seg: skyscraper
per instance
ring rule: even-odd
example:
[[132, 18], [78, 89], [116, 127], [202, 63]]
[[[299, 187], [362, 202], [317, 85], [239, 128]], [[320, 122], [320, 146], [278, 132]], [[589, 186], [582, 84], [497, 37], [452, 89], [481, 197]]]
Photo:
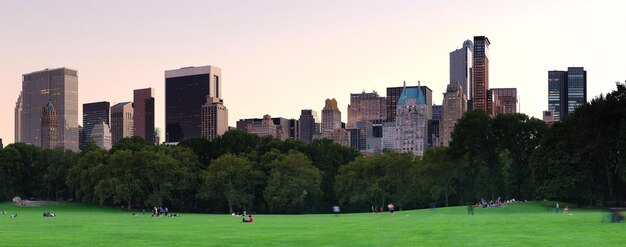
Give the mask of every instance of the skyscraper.
[[[385, 90], [387, 91], [386, 104], [387, 109], [386, 114], [387, 114], [386, 121], [389, 122], [395, 122], [396, 118], [397, 103], [405, 87], [389, 87]], [[432, 119], [432, 90], [426, 86], [419, 86], [421, 90], [426, 102], [427, 112], [427, 119]], [[418, 88], [418, 86], [410, 86], [405, 88]]]
[[457, 122], [463, 115], [467, 109], [466, 102], [468, 101], [462, 91], [462, 87], [460, 82], [456, 81], [450, 83], [447, 87], [446, 93], [444, 93], [443, 106], [442, 124], [440, 129], [442, 133], [440, 136], [441, 140], [443, 146], [447, 147], [452, 140], [451, 135]]
[[496, 116], [500, 114], [504, 114], [517, 113], [517, 88], [493, 88], [489, 90], [488, 96], [490, 105], [489, 107], [491, 116]]
[[[133, 123], [134, 127], [133, 134], [142, 138], [146, 140], [147, 142], [155, 144], [155, 115], [154, 117], [155, 110], [155, 106], [154, 89], [150, 88], [145, 88], [143, 89], [138, 89], [134, 90], [133, 95], [134, 95], [133, 100]], [[199, 111], [199, 105], [198, 107], [198, 113]], [[199, 121], [198, 124], [199, 127]]]
[[[95, 125], [105, 122], [108, 126], [110, 123], [110, 103], [106, 101], [101, 101], [103, 102], [98, 102], [83, 104], [83, 124], [85, 139], [84, 141], [91, 141], [91, 132]], [[83, 146], [86, 143], [82, 143]]]
[[368, 93], [364, 92], [357, 94], [350, 94], [350, 103], [348, 106], [348, 117], [347, 128], [355, 128], [357, 122], [365, 120], [365, 121], [369, 121], [375, 124], [380, 124], [385, 122], [387, 115], [386, 102], [385, 97], [379, 96], [377, 92], [373, 91], [372, 93]]
[[21, 105], [21, 118], [16, 121], [21, 121], [20, 127], [15, 129], [21, 131], [19, 135], [20, 139], [15, 142], [23, 142], [42, 147], [42, 142], [41, 138], [42, 134], [41, 128], [42, 124], [42, 108], [49, 102], [48, 95], [49, 93], [52, 104], [56, 107], [58, 127], [57, 135], [58, 146], [75, 151], [79, 151], [78, 142], [78, 79], [76, 70], [65, 68], [59, 68], [57, 69], [47, 69], [23, 75]]
[[318, 121], [317, 113], [314, 111], [310, 109], [303, 109], [302, 111], [301, 109], [301, 114], [299, 119], [300, 127], [300, 140], [308, 143], [312, 141], [315, 134], [317, 134], [315, 125]]
[[341, 129], [341, 113], [337, 106], [337, 102], [334, 98], [332, 99], [326, 99], [325, 106], [322, 110], [322, 119], [321, 132], [332, 131], [337, 129]]
[[473, 110], [481, 109], [488, 111], [488, 102], [487, 96], [489, 88], [489, 63], [488, 54], [490, 42], [488, 38], [484, 36], [474, 36], [473, 63], [473, 67], [472, 72], [473, 76], [472, 83], [472, 93], [471, 97]]
[[586, 72], [583, 67], [568, 67], [568, 71], [548, 71], [548, 111], [553, 112], [554, 117], [554, 121], [559, 121], [564, 119], [569, 114], [575, 111], [575, 109], [583, 105], [587, 102], [587, 89], [586, 91], [587, 79]]
[[397, 103], [396, 122], [395, 120], [396, 127], [394, 135], [394, 150], [401, 152], [410, 152], [415, 155], [422, 156], [427, 145], [427, 110], [426, 99], [421, 91], [414, 87], [410, 88], [407, 87], [402, 93]]
[[474, 47], [472, 40], [467, 40], [463, 42], [462, 48], [458, 49], [454, 51], [450, 52], [450, 82], [459, 82], [462, 88], [462, 92], [467, 99], [472, 92], [467, 92], [470, 90], [472, 77], [472, 55]]
[[133, 117], [134, 111], [132, 102], [122, 102], [118, 103], [111, 107], [111, 125], [112, 145], [114, 145], [122, 139], [133, 136], [134, 130], [133, 132], [134, 122]]
[[42, 111], [41, 116], [42, 116], [41, 123], [41, 135], [42, 148], [51, 149], [55, 149], [58, 145], [58, 118], [56, 109], [52, 102], [51, 98], [49, 98], [49, 102], [46, 106], [42, 107]]
[[583, 67], [568, 67], [567, 97], [567, 108], [568, 114], [573, 113], [575, 109], [583, 105], [587, 102], [587, 74]]
[[202, 136], [210, 140], [222, 135], [228, 130], [228, 110], [224, 105], [222, 100], [208, 96], [206, 98], [207, 102], [202, 106], [201, 117], [201, 132]]
[[222, 99], [221, 88], [221, 69], [214, 66], [203, 66], [201, 67], [187, 67], [179, 69], [165, 71], [165, 100], [166, 142], [179, 142], [187, 138], [198, 137], [202, 137], [201, 128], [201, 110], [206, 101], [207, 96], [220, 100]]
[[554, 121], [560, 121], [562, 115], [564, 118], [567, 114], [567, 71], [548, 71], [548, 110], [553, 113]]

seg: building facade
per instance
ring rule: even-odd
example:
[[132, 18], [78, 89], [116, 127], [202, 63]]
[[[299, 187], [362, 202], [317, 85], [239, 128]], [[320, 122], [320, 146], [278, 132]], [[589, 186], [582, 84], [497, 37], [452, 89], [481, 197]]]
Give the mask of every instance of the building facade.
[[222, 135], [228, 130], [228, 110], [224, 105], [222, 100], [208, 96], [207, 97], [207, 102], [202, 106], [201, 117], [201, 132], [202, 136], [210, 140]]
[[56, 109], [58, 121], [58, 129], [57, 133], [58, 147], [75, 151], [79, 151], [78, 122], [78, 74], [76, 70], [65, 68], [59, 68], [55, 69], [47, 69], [26, 74], [23, 75], [21, 99], [16, 105], [21, 105], [21, 110], [16, 109], [16, 113], [21, 112], [21, 117], [16, 120], [16, 125], [21, 125], [15, 130], [21, 132], [15, 136], [20, 138], [14, 142], [23, 142], [42, 147], [42, 132], [41, 128], [42, 124], [42, 107], [46, 106], [49, 100], [48, 94], [52, 103]]
[[555, 113], [551, 111], [547, 110], [549, 111], [543, 111], [543, 121], [548, 125], [553, 125], [555, 122]]
[[[387, 90], [386, 105], [387, 103], [387, 115], [386, 122], [395, 122], [396, 118], [397, 103], [405, 87], [388, 87]], [[423, 96], [425, 97], [427, 108], [427, 119], [432, 119], [432, 90], [426, 86], [414, 86], [405, 88], [414, 88], [416, 89], [419, 88], [422, 92]]]
[[137, 89], [133, 91], [133, 135], [140, 137], [150, 143], [156, 144], [155, 137], [155, 106], [154, 89], [150, 88], [145, 88], [143, 89]]
[[341, 128], [341, 113], [337, 106], [337, 102], [334, 98], [332, 99], [326, 99], [324, 108], [322, 109], [322, 113], [321, 132], [332, 131], [336, 130]]
[[313, 140], [314, 135], [320, 133], [316, 129], [316, 123], [319, 122], [316, 111], [309, 109], [303, 109], [300, 116], [299, 120], [300, 126], [300, 133], [299, 131], [300, 140], [309, 143]]
[[55, 149], [58, 145], [58, 119], [57, 112], [55, 107], [52, 103], [51, 98], [46, 106], [42, 107], [41, 114], [42, 118], [41, 119], [41, 139], [42, 143], [41, 147], [48, 149]]
[[553, 116], [555, 121], [560, 121], [562, 116], [567, 116], [567, 71], [548, 71], [548, 111], [553, 112]]
[[458, 49], [454, 51], [450, 52], [450, 82], [459, 82], [462, 88], [462, 92], [467, 99], [471, 93], [468, 89], [471, 87], [472, 73], [472, 56], [474, 45], [471, 40], [467, 40], [463, 42], [462, 48]]
[[106, 150], [108, 150], [112, 148], [112, 134], [111, 134], [109, 125], [104, 122], [104, 121], [102, 122], [93, 126], [89, 139], [92, 141], [100, 148]]
[[377, 92], [373, 91], [372, 93], [368, 93], [364, 92], [356, 94], [350, 94], [350, 103], [348, 106], [348, 118], [347, 127], [348, 129], [356, 127], [356, 123], [360, 121], [369, 121], [375, 124], [380, 124], [386, 121], [387, 116], [386, 101], [385, 97], [379, 96]]
[[488, 112], [488, 104], [489, 76], [489, 60], [488, 55], [490, 42], [488, 38], [484, 36], [474, 36], [474, 44], [472, 66], [473, 64], [472, 75], [472, 93], [471, 98], [473, 110], [482, 109]]
[[14, 141], [17, 142], [23, 141], [21, 136], [22, 132], [21, 127], [22, 129], [22, 92], [20, 92], [20, 94], [16, 102], [14, 114]]
[[202, 136], [201, 125], [201, 108], [206, 102], [207, 96], [220, 100], [222, 99], [221, 88], [221, 69], [214, 66], [203, 66], [201, 67], [189, 67], [173, 70], [165, 71], [165, 98], [166, 142], [179, 142], [187, 138], [198, 137]]
[[319, 136], [322, 139], [327, 139], [331, 140], [335, 143], [348, 147], [350, 147], [350, 131], [347, 130], [342, 128], [337, 128], [339, 129], [327, 130], [322, 132]]
[[114, 145], [122, 139], [125, 138], [132, 137], [134, 134], [134, 111], [132, 102], [122, 102], [116, 104], [112, 106], [110, 111], [111, 113], [111, 125], [112, 145]]
[[467, 100], [465, 96], [462, 91], [463, 90], [461, 85], [458, 81], [456, 82], [451, 82], [447, 87], [446, 93], [444, 93], [443, 106], [442, 122], [440, 129], [442, 133], [440, 136], [442, 145], [448, 147], [452, 139], [451, 135], [457, 122], [463, 115], [467, 109]]
[[583, 105], [587, 102], [587, 74], [583, 67], [568, 67], [567, 76], [568, 76], [567, 89], [567, 110], [568, 114], [572, 113], [579, 107]]
[[441, 131], [440, 131], [442, 123], [443, 115], [443, 106], [441, 105], [433, 105], [432, 110], [433, 108], [433, 117], [432, 119], [428, 121], [428, 147], [437, 147], [442, 146], [441, 139], [440, 137]]
[[[108, 126], [110, 123], [110, 102], [103, 101], [99, 102], [89, 103], [83, 104], [83, 130], [86, 137], [84, 141], [91, 141], [91, 132], [95, 125], [105, 122]], [[81, 148], [85, 143], [80, 143]]]
[[418, 156], [422, 156], [427, 145], [427, 109], [426, 100], [421, 90], [414, 88], [406, 88], [401, 95], [397, 103], [396, 118], [396, 126], [394, 136], [394, 150], [401, 152], [410, 152]]
[[491, 116], [496, 116], [500, 114], [508, 114], [517, 113], [517, 88], [494, 88], [489, 90], [489, 92], [490, 112]]
[[267, 115], [264, 115], [262, 120], [259, 122], [248, 123], [248, 125], [246, 128], [248, 133], [255, 134], [259, 136], [260, 137], [267, 137], [267, 136], [278, 139], [282, 133], [280, 133], [281, 129], [276, 125], [274, 123], [271, 117], [272, 116], [265, 114]]

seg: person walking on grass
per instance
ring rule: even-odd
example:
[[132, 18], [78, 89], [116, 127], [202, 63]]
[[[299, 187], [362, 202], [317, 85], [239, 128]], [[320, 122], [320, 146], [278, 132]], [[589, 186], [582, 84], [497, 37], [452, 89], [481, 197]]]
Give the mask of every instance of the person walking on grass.
[[555, 212], [558, 213], [559, 211], [559, 204], [557, 201], [555, 207]]
[[467, 208], [468, 214], [469, 215], [474, 215], [474, 205], [472, 204], [468, 204]]

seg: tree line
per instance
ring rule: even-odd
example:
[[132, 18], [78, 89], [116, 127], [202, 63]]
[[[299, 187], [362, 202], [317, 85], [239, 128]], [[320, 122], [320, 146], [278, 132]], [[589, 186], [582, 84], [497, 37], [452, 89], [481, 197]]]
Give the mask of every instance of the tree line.
[[216, 213], [249, 211], [269, 213], [311, 213], [328, 212], [333, 205], [340, 205], [344, 211], [365, 211], [391, 203], [402, 209], [426, 207], [434, 203], [441, 206], [462, 205], [482, 199], [513, 198], [518, 200], [549, 199], [569, 201], [583, 205], [598, 206], [623, 202], [626, 195], [626, 87], [618, 85], [617, 90], [594, 99], [560, 122], [548, 127], [543, 121], [520, 114], [503, 114], [492, 118], [480, 110], [468, 112], [457, 122], [449, 148], [429, 148], [422, 157], [386, 150], [381, 154], [362, 158], [356, 150], [336, 144], [329, 140], [316, 140], [310, 143], [291, 140], [283, 141], [238, 131], [230, 131], [211, 141], [201, 138], [187, 139], [177, 145], [152, 145], [137, 137], [123, 139], [106, 152], [89, 143], [79, 153], [58, 149], [49, 150], [22, 143], [12, 144], [0, 151], [0, 199], [9, 200], [14, 196], [37, 199], [74, 201], [133, 209], [166, 206], [179, 211]]

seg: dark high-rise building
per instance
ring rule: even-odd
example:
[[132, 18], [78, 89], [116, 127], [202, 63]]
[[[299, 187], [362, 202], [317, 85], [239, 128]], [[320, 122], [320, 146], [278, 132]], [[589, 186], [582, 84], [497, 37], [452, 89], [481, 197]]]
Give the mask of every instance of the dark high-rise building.
[[200, 67], [187, 67], [179, 69], [165, 71], [165, 100], [166, 142], [179, 142], [185, 139], [195, 137], [201, 137], [201, 111], [202, 107], [206, 102], [206, 97], [209, 96], [218, 100], [222, 100], [221, 87], [221, 69], [214, 66], [204, 66]]
[[575, 109], [583, 105], [587, 102], [587, 92], [586, 88], [587, 82], [586, 72], [583, 67], [568, 67], [568, 71], [548, 71], [548, 110], [553, 112], [554, 121], [559, 121], [565, 118], [570, 113], [574, 112]]
[[433, 105], [432, 109], [433, 113], [433, 119], [428, 121], [428, 146], [431, 147], [437, 147], [441, 145], [440, 140], [440, 125], [442, 121], [443, 117], [443, 106], [441, 105]]
[[0, 150], [4, 149], [3, 148], [3, 145], [2, 138], [0, 138]]
[[[397, 103], [403, 90], [405, 87], [388, 87], [387, 90], [386, 105], [387, 111], [386, 109], [387, 119], [386, 117], [387, 122], [392, 122], [396, 121], [396, 113]], [[419, 86], [423, 94], [426, 100], [427, 110], [427, 119], [432, 119], [432, 90], [426, 86]], [[408, 86], [406, 88], [412, 90], [411, 88], [417, 88], [418, 86]]]
[[561, 118], [561, 116], [567, 116], [567, 71], [548, 71], [548, 110], [552, 112], [554, 117], [554, 121], [559, 121]]
[[317, 113], [310, 109], [303, 109], [300, 116], [299, 120], [300, 126], [300, 132], [299, 134], [300, 140], [309, 143], [312, 141], [315, 134], [320, 133], [316, 131], [316, 124], [318, 121]]
[[361, 145], [360, 138], [361, 140], [360, 133], [360, 129], [356, 128], [354, 129], [347, 129], [350, 133], [350, 147], [356, 150], [361, 150]]
[[568, 114], [573, 113], [575, 109], [583, 105], [587, 102], [587, 76], [586, 72], [583, 67], [568, 67], [567, 98], [567, 106]]
[[295, 119], [290, 119], [289, 122], [289, 138], [296, 140], [300, 140], [300, 135], [299, 137], [300, 131], [300, 124], [299, 120]]
[[137, 89], [133, 91], [133, 135], [138, 136], [146, 140], [147, 142], [155, 144], [155, 106], [154, 89], [150, 88], [145, 88], [143, 89]]
[[450, 52], [450, 82], [459, 82], [462, 87], [462, 92], [467, 99], [471, 94], [470, 87], [471, 89], [472, 71], [472, 54], [474, 47], [474, 43], [470, 40], [466, 40], [463, 44], [461, 48], [454, 51]]
[[471, 98], [473, 106], [472, 110], [482, 109], [488, 112], [488, 102], [489, 78], [489, 64], [488, 53], [490, 42], [488, 38], [484, 36], [474, 36], [473, 64], [472, 75], [473, 73], [472, 85], [473, 85]]
[[83, 104], [83, 121], [84, 135], [85, 141], [91, 141], [91, 134], [93, 129], [95, 125], [105, 123], [110, 126], [110, 103], [105, 101], [101, 101], [103, 102], [98, 102]]
[[78, 151], [78, 84], [77, 70], [65, 68], [60, 68], [56, 69], [47, 69], [23, 75], [21, 96], [16, 105], [16, 114], [20, 113], [21, 117], [15, 123], [20, 125], [16, 130], [22, 133], [15, 133], [18, 138], [15, 142], [23, 142], [42, 147], [41, 133], [42, 109], [48, 103], [50, 99], [55, 107], [58, 119], [58, 129], [57, 134], [58, 146], [62, 148]]

